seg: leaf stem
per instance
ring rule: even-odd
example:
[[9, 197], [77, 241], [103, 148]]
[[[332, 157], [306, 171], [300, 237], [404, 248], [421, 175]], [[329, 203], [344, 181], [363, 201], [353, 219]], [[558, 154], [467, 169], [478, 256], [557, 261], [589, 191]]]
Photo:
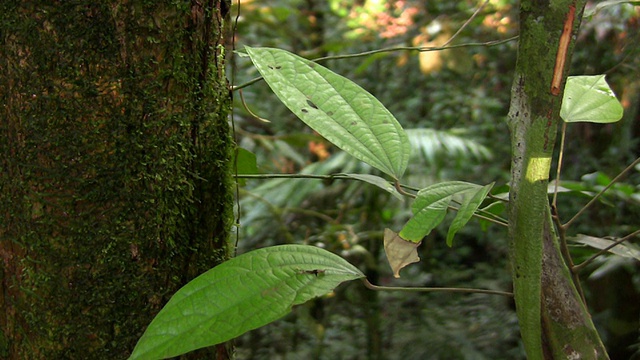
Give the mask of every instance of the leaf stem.
[[396, 179], [394, 183], [394, 185], [397, 191], [401, 194], [405, 196], [410, 197], [415, 199], [417, 196], [414, 194], [409, 193], [404, 190], [402, 185], [400, 184], [399, 180]]
[[365, 277], [362, 280], [365, 287], [371, 290], [378, 291], [394, 291], [417, 292], [444, 292], [467, 293], [476, 293], [493, 295], [497, 295], [509, 297], [513, 297], [513, 293], [509, 292], [500, 291], [483, 289], [467, 288], [459, 288], [437, 287], [391, 287], [374, 285], [369, 282]]
[[250, 109], [246, 103], [244, 98], [242, 90], [239, 90], [239, 91], [241, 102], [246, 111], [252, 116], [258, 120], [266, 123], [270, 123], [271, 121], [267, 119], [261, 117], [256, 114], [252, 111]]
[[633, 169], [636, 165], [640, 163], [640, 156], [619, 174], [604, 188], [597, 194], [582, 208], [566, 223], [562, 226], [567, 228], [581, 215], [601, 197], [608, 189], [612, 186], [623, 176], [628, 172]]

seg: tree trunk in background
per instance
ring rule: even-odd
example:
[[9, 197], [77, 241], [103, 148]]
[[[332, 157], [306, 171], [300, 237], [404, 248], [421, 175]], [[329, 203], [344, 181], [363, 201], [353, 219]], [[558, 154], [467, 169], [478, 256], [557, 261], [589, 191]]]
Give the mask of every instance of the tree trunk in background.
[[[0, 6], [0, 165], [0, 260], [2, 264], [0, 275], [0, 359], [126, 359], [149, 322], [172, 294], [190, 279], [230, 257], [233, 247], [228, 235], [233, 222], [230, 164], [232, 143], [227, 118], [230, 108], [229, 92], [224, 74], [223, 20], [229, 6], [221, 0], [201, 1], [19, 1], [5, 0]], [[227, 358], [224, 346], [215, 350], [219, 358]]]
[[520, 32], [518, 56], [509, 117], [512, 145], [512, 176], [509, 209], [510, 250], [516, 305], [521, 332], [528, 358], [532, 360], [545, 359], [604, 359], [608, 357], [584, 303], [572, 280], [571, 273], [562, 254], [559, 239], [553, 224], [547, 190], [562, 97], [576, 33], [579, 27], [585, 1], [561, 0], [540, 1], [524, 0], [520, 2]]

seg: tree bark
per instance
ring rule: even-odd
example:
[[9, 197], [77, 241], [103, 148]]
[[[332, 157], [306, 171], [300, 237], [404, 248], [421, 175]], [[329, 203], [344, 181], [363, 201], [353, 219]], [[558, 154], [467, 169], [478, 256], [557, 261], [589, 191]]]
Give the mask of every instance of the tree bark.
[[[171, 295], [186, 282], [231, 256], [233, 248], [228, 236], [233, 220], [232, 178], [230, 170], [232, 142], [227, 117], [230, 110], [230, 96], [224, 72], [223, 19], [229, 7], [225, 0], [185, 1], [22, 1], [7, 0], [0, 5], [0, 155], [0, 262], [0, 359], [118, 359], [127, 358], [141, 334]], [[231, 357], [224, 346], [209, 352], [221, 358]]]
[[604, 359], [608, 357], [584, 303], [574, 284], [567, 264], [561, 253], [559, 240], [553, 225], [547, 190], [561, 103], [575, 38], [585, 4], [585, 0], [566, 0], [530, 1], [520, 3], [520, 32], [518, 56], [509, 117], [512, 145], [512, 176], [509, 209], [510, 255], [513, 274], [516, 305], [523, 341], [529, 359]]

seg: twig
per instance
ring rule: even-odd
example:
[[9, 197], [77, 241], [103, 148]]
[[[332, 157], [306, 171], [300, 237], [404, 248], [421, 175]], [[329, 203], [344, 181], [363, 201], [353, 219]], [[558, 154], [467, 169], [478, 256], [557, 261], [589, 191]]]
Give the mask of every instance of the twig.
[[622, 243], [630, 239], [631, 238], [640, 234], [640, 230], [637, 230], [632, 233], [612, 243], [612, 244], [601, 250], [583, 262], [577, 265], [572, 268], [572, 272], [577, 273], [598, 257], [609, 251], [609, 250]]
[[317, 174], [239, 174], [234, 177], [241, 179], [263, 179], [286, 178], [293, 178], [291, 179], [300, 178], [312, 179], [329, 180], [337, 179], [352, 180], [359, 180], [343, 174], [315, 175]]
[[268, 123], [272, 122], [270, 120], [263, 118], [257, 115], [252, 111], [249, 108], [245, 101], [242, 90], [239, 90], [239, 91], [241, 102], [246, 111], [253, 117], [258, 120], [262, 122]]
[[[359, 179], [343, 174], [315, 175], [317, 174], [238, 174], [234, 176], [237, 179], [274, 179], [278, 178], [299, 179], [308, 179], [331, 180], [351, 180], [360, 181]], [[502, 226], [509, 226], [506, 220], [480, 209], [478, 212], [490, 214], [493, 218], [488, 216], [482, 215], [478, 213], [474, 213], [473, 216]], [[409, 193], [405, 190], [418, 191], [420, 189], [407, 185], [400, 184], [397, 180], [395, 182], [391, 183], [400, 194], [412, 198], [416, 198], [416, 194]], [[449, 206], [450, 209], [458, 211], [457, 207]]]
[[612, 186], [623, 176], [628, 172], [633, 169], [636, 165], [640, 163], [640, 157], [639, 157], [633, 162], [619, 174], [604, 188], [597, 194], [582, 208], [566, 223], [562, 227], [568, 227], [594, 203]]
[[500, 291], [483, 289], [467, 288], [460, 288], [438, 287], [391, 287], [374, 285], [369, 282], [365, 277], [362, 280], [365, 287], [371, 290], [378, 291], [394, 291], [417, 292], [443, 292], [466, 293], [475, 293], [513, 297], [513, 293]]
[[565, 137], [566, 133], [567, 123], [563, 121], [563, 125], [561, 133], [560, 149], [559, 152], [558, 165], [555, 183], [554, 195], [552, 203], [554, 210], [557, 209], [557, 200], [558, 190], [561, 172], [563, 157], [565, 142]]
[[[468, 43], [455, 45], [435, 47], [392, 47], [373, 50], [352, 54], [329, 56], [322, 57], [311, 60], [317, 62], [328, 60], [335, 60], [351, 58], [363, 57], [380, 53], [394, 52], [399, 51], [417, 51], [421, 52], [434, 51], [438, 51], [457, 48], [480, 46], [493, 46], [502, 44], [516, 40], [519, 36], [515, 36], [510, 38], [501, 40], [497, 40], [481, 43]], [[257, 77], [245, 83], [232, 87], [232, 92], [249, 86], [263, 79], [262, 77]]]
[[468, 25], [478, 14], [489, 2], [489, 0], [485, 0], [485, 2], [478, 7], [469, 19], [465, 21], [465, 22], [456, 32], [450, 39], [445, 42], [442, 46], [445, 46], [449, 44], [461, 33], [463, 29], [465, 29]]
[[[491, 215], [496, 217], [494, 218], [488, 216], [482, 215], [478, 213], [474, 213], [473, 216], [490, 222], [504, 227], [508, 227], [508, 223], [506, 220], [485, 211], [481, 209], [476, 210], [479, 212], [483, 212]], [[459, 208], [450, 205], [449, 204], [448, 209], [455, 211], [459, 211]]]
[[[231, 64], [231, 79], [229, 95], [231, 100], [231, 105], [233, 105], [233, 92], [230, 90], [234, 88], [237, 69], [237, 64], [235, 56], [236, 44], [236, 34], [241, 12], [241, 0], [237, 0], [237, 12], [232, 23], [231, 32], [231, 52], [229, 56], [229, 60]], [[234, 220], [236, 229], [239, 229], [241, 225], [242, 208], [240, 202], [240, 186], [236, 180], [234, 189], [235, 191], [236, 211]], [[230, 118], [233, 141], [237, 144], [237, 135], [235, 123], [235, 111], [230, 111]], [[238, 147], [236, 146], [234, 150], [233, 168], [233, 172], [237, 177], [238, 173]], [[237, 255], [237, 250], [240, 239], [240, 231], [235, 231], [235, 241], [233, 251], [233, 256]]]
[[519, 36], [515, 36], [510, 38], [501, 40], [497, 40], [481, 43], [468, 43], [455, 45], [434, 47], [392, 47], [379, 49], [352, 54], [329, 56], [319, 58], [312, 60], [316, 62], [328, 60], [333, 60], [360, 57], [389, 52], [404, 51], [417, 51], [421, 52], [436, 51], [458, 48], [478, 46], [494, 46], [516, 40]]

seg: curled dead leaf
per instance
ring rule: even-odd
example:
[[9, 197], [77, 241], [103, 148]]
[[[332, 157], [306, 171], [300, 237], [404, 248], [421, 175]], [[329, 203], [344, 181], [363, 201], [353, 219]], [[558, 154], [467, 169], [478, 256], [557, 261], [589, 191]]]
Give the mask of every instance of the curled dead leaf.
[[399, 278], [399, 271], [406, 266], [412, 263], [419, 262], [420, 259], [417, 253], [417, 247], [422, 243], [417, 241], [417, 243], [405, 240], [397, 233], [389, 229], [385, 229], [384, 234], [384, 248], [390, 265], [394, 273], [394, 277]]

